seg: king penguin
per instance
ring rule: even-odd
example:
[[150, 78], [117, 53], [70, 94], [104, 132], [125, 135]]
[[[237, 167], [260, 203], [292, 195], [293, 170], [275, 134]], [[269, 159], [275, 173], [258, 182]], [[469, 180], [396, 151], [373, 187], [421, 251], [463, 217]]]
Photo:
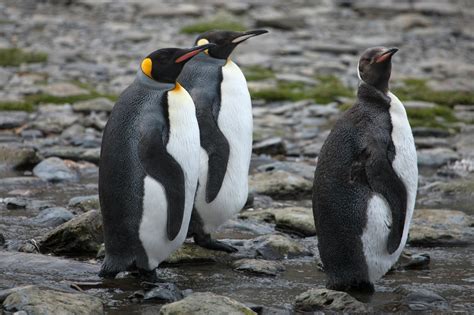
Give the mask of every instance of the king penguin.
[[327, 288], [344, 291], [356, 290], [374, 292], [373, 283], [381, 278], [398, 259], [406, 243], [411, 219], [414, 210], [418, 179], [417, 158], [412, 132], [404, 106], [396, 96], [389, 91], [389, 81], [391, 73], [391, 58], [399, 50], [395, 48], [374, 47], [365, 51], [360, 58], [358, 68], [360, 82], [357, 93], [357, 102], [336, 123], [321, 149], [315, 173], [313, 192], [313, 209], [321, 261], [328, 278]]
[[104, 232], [105, 250], [105, 258], [99, 275], [105, 277], [113, 277], [121, 271], [137, 269], [144, 275], [153, 276], [154, 269], [184, 242], [189, 225], [198, 178], [200, 144], [199, 139], [199, 131], [194, 104], [189, 94], [176, 80], [185, 63], [200, 52], [212, 46], [209, 44], [189, 49], [170, 48], [157, 50], [146, 57], [142, 62], [135, 80], [120, 96], [112, 111], [103, 134], [99, 170], [99, 193]]
[[196, 195], [193, 214], [188, 235], [193, 237], [195, 242], [202, 247], [229, 252], [237, 251], [234, 247], [211, 238], [211, 233], [242, 209], [248, 197], [248, 177], [252, 148], [252, 137], [253, 125], [251, 100], [245, 77], [239, 67], [230, 59], [230, 55], [236, 46], [250, 38], [266, 33], [266, 30], [253, 30], [245, 32], [219, 31], [209, 31], [199, 36], [194, 44], [199, 45], [211, 43], [216, 45], [201, 53], [186, 65], [180, 75], [179, 80], [189, 92], [195, 103], [200, 131], [201, 146], [199, 183]]

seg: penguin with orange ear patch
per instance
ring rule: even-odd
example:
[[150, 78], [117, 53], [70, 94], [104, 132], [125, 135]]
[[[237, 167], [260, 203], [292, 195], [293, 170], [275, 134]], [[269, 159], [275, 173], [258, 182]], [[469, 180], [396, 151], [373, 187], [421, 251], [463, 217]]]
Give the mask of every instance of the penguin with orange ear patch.
[[191, 215], [198, 178], [200, 143], [199, 130], [194, 103], [189, 94], [176, 80], [186, 62], [202, 51], [214, 45], [208, 44], [188, 49], [169, 48], [157, 50], [146, 57], [142, 62], [135, 81], [123, 92], [114, 107], [103, 134], [99, 171], [99, 193], [104, 232], [105, 250], [105, 259], [99, 274], [104, 277], [113, 277], [121, 271], [137, 269], [143, 274], [153, 276], [155, 268], [182, 244], [185, 240]]

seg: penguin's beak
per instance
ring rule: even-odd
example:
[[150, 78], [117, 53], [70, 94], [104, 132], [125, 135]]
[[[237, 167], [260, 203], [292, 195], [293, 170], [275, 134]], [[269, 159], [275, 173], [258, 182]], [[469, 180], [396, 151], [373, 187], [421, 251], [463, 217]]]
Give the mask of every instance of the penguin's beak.
[[212, 47], [216, 46], [216, 45], [212, 43], [210, 43], [203, 45], [194, 47], [187, 50], [184, 50], [184, 53], [179, 56], [179, 57], [175, 59], [175, 63], [180, 63], [188, 60], [194, 56], [200, 53], [200, 52]]
[[251, 30], [238, 35], [238, 36], [233, 39], [232, 40], [232, 44], [239, 44], [244, 41], [250, 38], [267, 33], [269, 32], [266, 30]]
[[376, 56], [375, 63], [380, 63], [390, 59], [399, 49], [397, 48], [390, 48], [377, 57]]

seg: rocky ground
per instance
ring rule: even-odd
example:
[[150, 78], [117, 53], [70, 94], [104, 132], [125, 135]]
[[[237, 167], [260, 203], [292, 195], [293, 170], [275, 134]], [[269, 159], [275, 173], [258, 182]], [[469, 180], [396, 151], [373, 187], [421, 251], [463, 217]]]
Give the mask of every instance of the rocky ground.
[[[474, 312], [473, 228], [474, 202], [474, 8], [471, 0], [441, 1], [273, 1], [249, 0], [237, 2], [209, 0], [186, 3], [179, 1], [119, 1], [59, 0], [41, 1], [5, 0], [0, 5], [0, 244], [0, 299], [6, 313], [74, 312], [80, 314], [135, 314], [160, 313], [292, 314], [318, 310], [360, 312], [402, 312], [429, 310], [441, 312]], [[144, 283], [125, 272], [112, 281], [103, 281], [96, 276], [103, 255], [102, 232], [97, 193], [97, 175], [102, 131], [118, 94], [133, 80], [141, 57], [160, 47], [191, 46], [197, 33], [210, 28], [250, 29], [267, 28], [271, 33], [239, 47], [233, 56], [248, 78], [254, 105], [254, 152], [249, 180], [253, 197], [238, 217], [224, 225], [217, 235], [240, 249], [231, 255], [196, 248], [191, 241], [169, 258], [158, 272], [162, 283]], [[418, 199], [406, 252], [392, 271], [377, 284], [374, 296], [354, 296], [324, 289], [325, 276], [320, 269], [310, 198], [316, 159], [334, 121], [352, 104], [357, 83], [356, 67], [358, 53], [373, 45], [397, 46], [401, 49], [394, 59], [392, 90], [404, 101], [413, 127], [420, 170]]]

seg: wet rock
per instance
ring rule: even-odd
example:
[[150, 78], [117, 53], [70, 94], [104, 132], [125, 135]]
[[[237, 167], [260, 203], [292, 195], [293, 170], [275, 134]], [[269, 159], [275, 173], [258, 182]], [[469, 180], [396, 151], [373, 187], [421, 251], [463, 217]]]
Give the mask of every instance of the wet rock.
[[41, 149], [40, 152], [44, 157], [56, 157], [78, 161], [83, 160], [95, 163], [98, 163], [100, 158], [100, 148], [91, 148], [91, 149], [75, 147], [67, 147], [55, 146]]
[[420, 270], [428, 268], [431, 260], [430, 255], [426, 253], [413, 253], [405, 249], [402, 253], [396, 265], [391, 268], [397, 270]]
[[79, 196], [71, 198], [68, 203], [68, 207], [79, 209], [82, 211], [86, 212], [90, 210], [96, 209], [96, 210], [100, 209], [99, 195], [90, 195], [88, 196]]
[[44, 160], [34, 167], [33, 172], [34, 175], [42, 179], [52, 182], [75, 181], [79, 180], [79, 174], [75, 171], [70, 169], [62, 159], [55, 157], [51, 157]]
[[285, 267], [280, 263], [274, 261], [270, 261], [258, 259], [239, 259], [241, 260], [234, 261], [232, 265], [235, 270], [242, 271], [259, 275], [274, 276], [278, 275], [285, 270]]
[[460, 211], [453, 210], [433, 209], [415, 209], [409, 235], [409, 243], [413, 246], [443, 246], [466, 245], [474, 243], [474, 229], [472, 228], [473, 220], [470, 216]]
[[304, 248], [304, 246], [298, 243], [290, 238], [283, 235], [277, 234], [271, 235], [265, 235], [249, 241], [256, 250], [257, 254], [265, 259], [274, 260], [278, 260], [290, 258], [294, 258], [304, 256], [308, 256], [312, 254]]
[[401, 302], [403, 306], [407, 307], [411, 311], [446, 311], [450, 309], [449, 305], [446, 299], [434, 292], [423, 288], [417, 288], [411, 287], [407, 285], [402, 285], [394, 291], [402, 296]]
[[93, 99], [90, 100], [82, 101], [74, 103], [72, 107], [75, 112], [86, 112], [86, 113], [94, 111], [99, 112], [103, 111], [107, 112], [111, 112], [114, 105], [114, 103], [110, 100], [106, 98], [102, 97]]
[[79, 95], [89, 94], [90, 93], [86, 90], [81, 88], [73, 84], [69, 83], [61, 82], [63, 83], [54, 83], [44, 87], [42, 90], [45, 93], [54, 96], [61, 97], [65, 97]]
[[276, 228], [282, 231], [287, 232], [295, 233], [306, 237], [316, 235], [316, 229], [315, 227], [312, 209], [299, 207], [290, 207], [288, 208], [278, 209], [275, 213]]
[[75, 294], [46, 289], [35, 286], [26, 287], [10, 294], [3, 303], [3, 310], [7, 312], [13, 312], [24, 311], [30, 314], [85, 314], [83, 315], [103, 314], [103, 308], [102, 301], [96, 297], [80, 293]]
[[0, 165], [5, 165], [12, 168], [16, 168], [28, 165], [38, 163], [39, 159], [35, 149], [33, 148], [14, 143], [2, 143], [0, 146]]
[[73, 213], [66, 209], [61, 207], [54, 207], [50, 208], [47, 208], [43, 210], [32, 220], [34, 224], [42, 225], [44, 226], [55, 227], [64, 223], [70, 220], [74, 217]]
[[228, 256], [228, 254], [221, 251], [216, 251], [203, 248], [193, 243], [184, 243], [180, 248], [164, 261], [164, 263], [171, 264], [185, 264], [202, 263], [215, 262], [219, 259], [221, 259]]
[[180, 300], [184, 297], [182, 292], [178, 288], [175, 284], [171, 283], [156, 283], [152, 289], [144, 293], [143, 300], [154, 300], [168, 302], [174, 302]]
[[3, 247], [5, 244], [5, 238], [3, 234], [1, 232], [0, 235], [0, 247]]
[[7, 129], [16, 128], [21, 126], [27, 122], [28, 118], [28, 113], [21, 111], [3, 111], [0, 117], [0, 129]]
[[37, 242], [33, 239], [34, 240], [21, 241], [21, 243], [19, 246], [18, 250], [19, 252], [28, 253], [39, 253], [39, 250]]
[[43, 252], [51, 252], [55, 254], [68, 255], [96, 255], [99, 246], [103, 243], [102, 220], [100, 213], [96, 210], [92, 210], [78, 216], [67, 222], [57, 227], [45, 235], [40, 243], [40, 247]]
[[311, 289], [296, 297], [295, 304], [295, 311], [304, 312], [327, 311], [359, 313], [365, 313], [368, 311], [366, 306], [347, 293], [341, 291], [337, 291], [326, 289]]
[[0, 186], [2, 190], [9, 190], [17, 188], [21, 188], [23, 189], [27, 187], [37, 187], [44, 186], [48, 183], [47, 182], [41, 179], [36, 177], [27, 176], [24, 176], [20, 177], [16, 177], [0, 178]]
[[276, 12], [256, 16], [256, 27], [272, 27], [277, 29], [286, 30], [292, 30], [300, 28], [305, 28], [306, 24], [304, 17], [300, 16], [293, 16], [281, 14]]
[[417, 151], [418, 161], [418, 166], [434, 167], [438, 167], [459, 159], [459, 154], [452, 150], [448, 148], [434, 148], [432, 149], [422, 149]]
[[430, 149], [438, 147], [451, 147], [451, 141], [448, 140], [450, 139], [444, 138], [427, 137], [423, 137], [421, 138], [415, 138], [415, 144], [418, 150], [419, 149]]
[[28, 200], [24, 198], [18, 197], [8, 197], [1, 200], [6, 206], [6, 208], [11, 210], [16, 209], [22, 209], [26, 208], [28, 204]]
[[78, 116], [74, 114], [70, 105], [58, 106], [60, 105], [40, 105], [39, 108], [38, 113], [36, 117], [28, 126], [33, 129], [37, 129], [41, 131], [45, 134], [59, 134], [65, 129], [73, 124], [78, 120]]
[[194, 293], [180, 301], [164, 305], [160, 311], [160, 315], [188, 314], [203, 315], [211, 314], [222, 315], [247, 315], [258, 314], [251, 310], [251, 309], [240, 303], [227, 297], [208, 292]]
[[258, 142], [253, 145], [253, 153], [258, 154], [279, 155], [285, 155], [286, 153], [286, 147], [284, 142], [281, 138], [277, 137], [274, 138], [266, 139]]
[[280, 161], [275, 161], [263, 164], [257, 167], [258, 172], [267, 172], [277, 170], [285, 171], [294, 174], [301, 176], [311, 181], [313, 180], [314, 176], [315, 167], [302, 162]]
[[283, 171], [270, 171], [272, 172], [258, 173], [249, 177], [249, 184], [255, 193], [270, 196], [279, 199], [297, 199], [311, 196], [312, 183], [306, 179], [300, 176]]

